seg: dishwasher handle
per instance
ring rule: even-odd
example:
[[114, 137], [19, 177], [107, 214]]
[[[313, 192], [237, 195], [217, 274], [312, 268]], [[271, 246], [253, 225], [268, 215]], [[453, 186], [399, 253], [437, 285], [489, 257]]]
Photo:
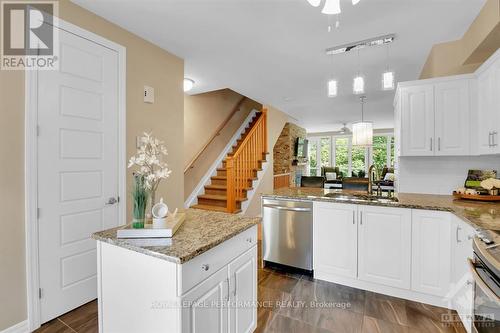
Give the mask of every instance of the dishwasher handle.
[[280, 210], [290, 211], [299, 212], [311, 212], [312, 210], [311, 208], [299, 207], [290, 207], [277, 205], [265, 204], [262, 206], [265, 208], [270, 208]]

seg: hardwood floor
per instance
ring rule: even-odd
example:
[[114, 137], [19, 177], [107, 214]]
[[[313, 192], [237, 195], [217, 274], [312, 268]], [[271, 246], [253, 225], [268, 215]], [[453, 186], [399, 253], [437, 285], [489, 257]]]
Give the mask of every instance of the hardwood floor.
[[[258, 311], [258, 326], [256, 332], [276, 333], [281, 332], [292, 333], [296, 332], [335, 333], [465, 333], [460, 323], [447, 323], [442, 321], [442, 315], [455, 312], [446, 309], [361, 290], [317, 280], [305, 275], [293, 274], [270, 268], [258, 269], [258, 297], [260, 304]], [[35, 333], [76, 333], [98, 332], [97, 323], [97, 302], [93, 301], [43, 325]]]

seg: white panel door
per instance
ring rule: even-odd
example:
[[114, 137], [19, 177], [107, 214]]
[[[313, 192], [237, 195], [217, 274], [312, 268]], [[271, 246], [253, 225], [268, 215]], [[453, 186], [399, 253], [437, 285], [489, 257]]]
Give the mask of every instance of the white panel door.
[[436, 84], [434, 88], [435, 100], [435, 130], [436, 150], [435, 155], [443, 156], [447, 155], [464, 156], [470, 154], [470, 121], [469, 80], [455, 80]]
[[116, 52], [73, 34], [60, 30], [60, 71], [39, 71], [38, 76], [38, 182], [40, 281], [42, 290], [41, 307], [41, 319], [42, 323], [96, 298], [97, 291], [96, 272], [96, 243], [89, 237], [93, 232], [118, 225], [118, 204], [107, 205], [108, 198], [118, 198], [118, 56]]
[[229, 271], [230, 294], [229, 323], [229, 332], [234, 333], [249, 333], [254, 331], [257, 326], [257, 307], [252, 305], [256, 304], [257, 298], [257, 246], [254, 247], [230, 263], [228, 267]]
[[358, 278], [362, 280], [399, 288], [410, 289], [411, 236], [411, 209], [367, 206], [360, 205], [358, 208], [359, 213], [358, 242]]
[[446, 296], [450, 290], [451, 280], [451, 226], [451, 214], [447, 212], [443, 212], [420, 210], [412, 210], [412, 290], [428, 294], [439, 296]]
[[226, 305], [222, 306], [228, 299], [228, 291], [229, 287], [228, 270], [227, 266], [225, 266], [203, 282], [194, 288], [182, 298], [182, 304], [184, 305], [182, 309], [182, 332], [187, 333], [224, 333], [228, 331], [228, 309]]
[[356, 219], [357, 209], [357, 205], [320, 202], [314, 202], [313, 223], [313, 265], [314, 271], [328, 274], [339, 275], [353, 278], [357, 278], [357, 223]]
[[414, 87], [406, 87], [402, 89], [401, 114], [402, 121], [401, 136], [402, 143], [401, 152], [401, 156], [433, 156], [435, 151], [434, 128], [434, 94], [432, 85], [423, 85]]

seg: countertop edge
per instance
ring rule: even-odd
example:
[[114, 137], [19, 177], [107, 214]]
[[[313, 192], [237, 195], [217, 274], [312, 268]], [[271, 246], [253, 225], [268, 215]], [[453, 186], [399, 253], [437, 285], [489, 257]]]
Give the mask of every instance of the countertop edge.
[[[175, 257], [166, 255], [138, 246], [133, 245], [127, 242], [126, 239], [111, 238], [98, 235], [98, 233], [93, 233], [91, 236], [92, 239], [103, 242], [129, 250], [146, 255], [160, 259], [177, 264], [183, 264], [197, 257], [228, 240], [249, 229], [259, 224], [261, 222], [257, 221], [254, 223], [250, 223], [237, 231], [214, 241], [207, 245], [201, 247], [195, 252], [182, 257]], [[122, 228], [122, 226], [107, 230], [116, 230]]]
[[328, 202], [337, 203], [362, 205], [371, 206], [378, 206], [395, 208], [427, 210], [448, 212], [453, 214], [472, 227], [476, 230], [483, 229], [477, 225], [466, 217], [460, 214], [451, 208], [445, 207], [434, 206], [418, 205], [395, 203], [366, 202], [346, 202], [346, 200], [340, 200], [333, 197], [314, 197], [308, 198], [289, 196], [285, 195], [271, 194], [262, 194], [260, 197], [270, 199], [282, 199], [298, 201], [311, 201]]

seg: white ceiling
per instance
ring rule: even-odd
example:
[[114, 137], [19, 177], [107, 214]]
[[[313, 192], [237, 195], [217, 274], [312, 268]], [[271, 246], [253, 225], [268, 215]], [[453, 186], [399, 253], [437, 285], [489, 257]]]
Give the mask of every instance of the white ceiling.
[[[390, 67], [395, 70], [397, 82], [417, 79], [432, 45], [460, 38], [477, 15], [486, 0], [363, 0], [353, 7], [350, 0], [341, 0], [340, 28], [328, 34], [327, 27], [332, 18], [320, 13], [321, 9], [310, 6], [306, 0], [74, 0], [72, 1], [185, 59], [185, 76], [196, 80], [196, 85], [193, 94], [227, 87], [262, 103], [272, 105], [298, 119], [309, 132], [338, 130], [342, 122], [356, 122], [361, 117], [358, 97], [352, 94], [352, 79], [358, 70], [357, 52], [327, 57], [324, 50], [332, 46], [395, 32], [398, 38], [390, 47]], [[381, 74], [386, 66], [386, 47], [374, 47], [360, 51], [362, 72], [366, 79], [367, 100], [365, 118], [374, 121], [375, 128], [393, 128], [393, 113], [392, 104], [394, 92], [381, 92]], [[331, 98], [326, 97], [326, 82], [332, 75], [339, 80], [339, 97]]]

